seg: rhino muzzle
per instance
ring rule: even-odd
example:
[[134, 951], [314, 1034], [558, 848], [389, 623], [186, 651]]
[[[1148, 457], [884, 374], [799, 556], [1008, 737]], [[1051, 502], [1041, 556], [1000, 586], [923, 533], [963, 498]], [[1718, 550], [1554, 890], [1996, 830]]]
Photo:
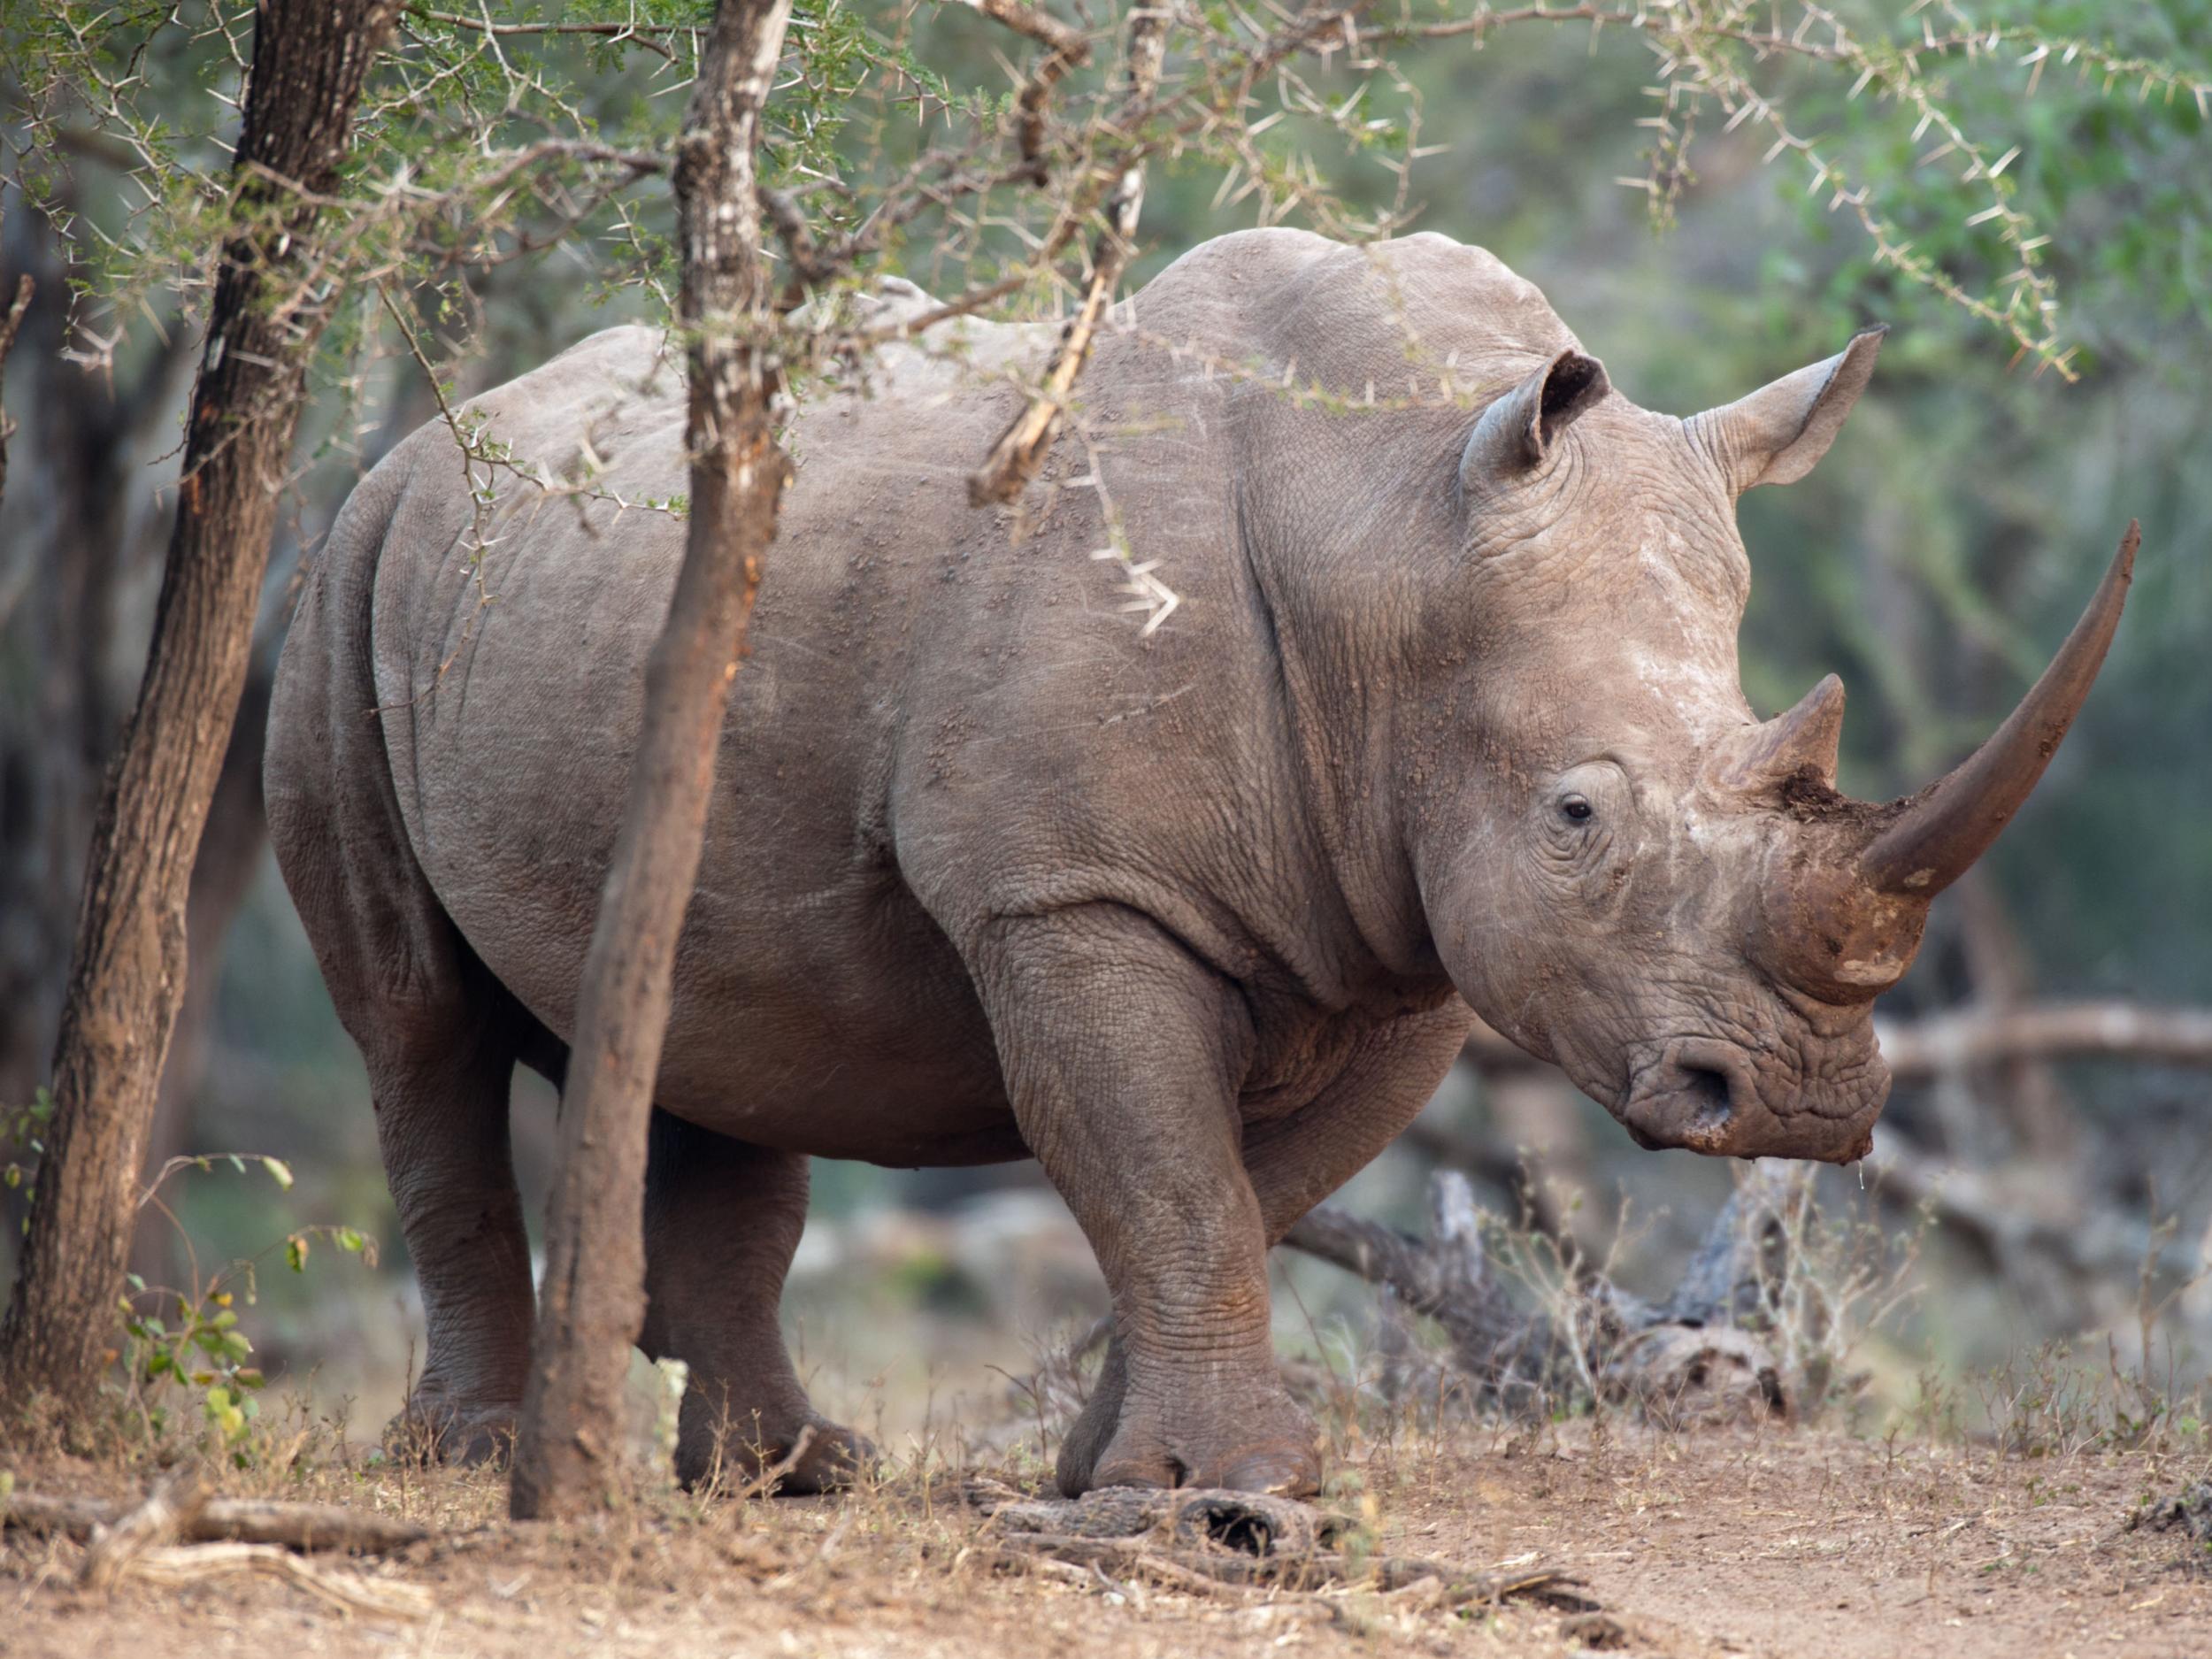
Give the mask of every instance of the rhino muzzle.
[[[1722, 1039], [1685, 1038], [1670, 1043], [1632, 1077], [1620, 1117], [1633, 1139], [1646, 1149], [1680, 1148], [1716, 1156], [1778, 1156], [1832, 1163], [1851, 1163], [1870, 1151], [1871, 1129], [1889, 1094], [1890, 1074], [1877, 1053], [1870, 1053], [1845, 1082], [1822, 1090], [1816, 1099], [1801, 1086], [1777, 1091], [1763, 1086], [1759, 1069], [1746, 1051]], [[1787, 1094], [1787, 1109], [1770, 1095]]]

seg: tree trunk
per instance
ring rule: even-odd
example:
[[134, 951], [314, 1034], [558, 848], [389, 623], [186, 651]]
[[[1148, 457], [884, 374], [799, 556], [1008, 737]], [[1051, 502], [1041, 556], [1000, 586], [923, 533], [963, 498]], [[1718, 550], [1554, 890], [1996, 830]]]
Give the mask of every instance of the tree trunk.
[[686, 550], [666, 622], [646, 668], [644, 717], [624, 815], [588, 956], [561, 1113], [559, 1166], [550, 1200], [546, 1268], [511, 1483], [511, 1511], [518, 1519], [571, 1516], [606, 1497], [614, 1465], [625, 1372], [643, 1319], [642, 1199], [651, 1098], [670, 1006], [675, 949], [697, 869], [722, 718], [788, 471], [771, 422], [779, 380], [773, 356], [759, 344], [769, 285], [760, 257], [755, 150], [791, 0], [720, 0], [701, 65], [674, 169], [682, 265], [680, 317], [689, 340], [691, 495]]
[[[269, 634], [255, 655], [212, 796], [188, 890], [186, 911], [187, 964], [186, 993], [176, 1020], [141, 1160], [142, 1172], [148, 1180], [191, 1148], [197, 1102], [208, 1068], [224, 953], [233, 923], [245, 902], [268, 844], [261, 772], [276, 656]], [[134, 1230], [128, 1267], [153, 1285], [180, 1285], [189, 1256], [179, 1229], [161, 1217]]]
[[[28, 311], [36, 285], [29, 273], [19, 273], [11, 291], [5, 285], [0, 285], [0, 388], [4, 388], [5, 363], [24, 319]], [[0, 402], [0, 500], [4, 500], [7, 469], [7, 444], [15, 428]], [[4, 211], [0, 211], [0, 220], [4, 220]]]
[[237, 229], [217, 279], [146, 673], [96, 811], [52, 1080], [57, 1110], [0, 1351], [0, 1385], [12, 1398], [45, 1390], [81, 1414], [95, 1397], [124, 1273], [142, 1148], [171, 1033], [184, 994], [186, 900], [193, 865], [247, 670], [260, 588], [309, 360], [327, 317], [320, 285], [299, 280], [313, 253], [319, 211], [295, 201], [288, 184], [326, 194], [335, 183], [368, 68], [396, 21], [399, 0], [262, 0], [234, 180]]

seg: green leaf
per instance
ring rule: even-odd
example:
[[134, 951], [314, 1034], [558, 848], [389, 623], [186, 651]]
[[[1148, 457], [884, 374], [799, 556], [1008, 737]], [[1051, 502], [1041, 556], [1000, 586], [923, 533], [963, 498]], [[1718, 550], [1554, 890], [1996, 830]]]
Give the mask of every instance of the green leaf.
[[296, 1273], [303, 1272], [309, 1251], [309, 1238], [304, 1234], [294, 1234], [286, 1240], [286, 1256], [288, 1263]]
[[272, 1156], [264, 1156], [260, 1160], [263, 1166], [280, 1188], [288, 1190], [293, 1187], [295, 1179], [292, 1171], [285, 1162]]
[[359, 1254], [364, 1248], [365, 1240], [360, 1232], [349, 1227], [339, 1227], [334, 1233], [334, 1240], [342, 1249], [349, 1253]]

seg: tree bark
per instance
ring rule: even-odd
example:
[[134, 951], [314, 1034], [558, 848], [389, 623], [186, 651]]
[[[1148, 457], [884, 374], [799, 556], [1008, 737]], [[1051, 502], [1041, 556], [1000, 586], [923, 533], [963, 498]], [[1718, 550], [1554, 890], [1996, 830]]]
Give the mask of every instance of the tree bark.
[[642, 1198], [652, 1094], [671, 1001], [675, 949], [696, 873], [722, 718], [789, 468], [772, 425], [780, 375], [763, 341], [770, 286], [760, 256], [755, 147], [788, 18], [790, 0], [720, 0], [703, 54], [674, 169], [682, 264], [680, 319], [689, 338], [691, 500], [685, 555], [665, 624], [646, 668], [644, 717], [626, 807], [587, 960], [561, 1116], [559, 1166], [549, 1203], [548, 1257], [511, 1477], [511, 1511], [518, 1519], [571, 1516], [606, 1498], [614, 1468], [624, 1375], [643, 1318]]
[[[4, 365], [32, 302], [35, 286], [33, 277], [27, 273], [19, 273], [4, 309], [0, 311], [0, 389], [4, 388]], [[15, 427], [6, 412], [4, 403], [0, 403], [0, 500], [4, 500], [7, 473], [7, 445]], [[7, 292], [4, 286], [0, 286], [0, 293]]]
[[310, 358], [328, 316], [321, 286], [299, 280], [315, 249], [319, 211], [297, 200], [293, 187], [324, 195], [334, 186], [369, 66], [395, 24], [399, 0], [262, 0], [234, 179], [236, 227], [217, 279], [146, 673], [97, 807], [52, 1079], [57, 1111], [0, 1350], [0, 1391], [15, 1399], [42, 1390], [79, 1415], [96, 1399], [127, 1251], [143, 1142], [185, 983], [185, 901], [210, 803], [244, 680], [264, 570]]

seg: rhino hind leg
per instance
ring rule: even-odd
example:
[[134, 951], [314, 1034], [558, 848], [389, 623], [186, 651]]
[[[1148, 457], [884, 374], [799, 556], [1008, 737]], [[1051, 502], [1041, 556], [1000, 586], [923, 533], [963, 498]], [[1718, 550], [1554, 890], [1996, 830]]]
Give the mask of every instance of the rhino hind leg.
[[787, 1461], [776, 1489], [797, 1494], [848, 1485], [875, 1455], [867, 1440], [816, 1412], [792, 1364], [778, 1320], [782, 1287], [805, 1221], [809, 1187], [808, 1157], [735, 1141], [656, 1110], [652, 1121], [645, 1209], [648, 1307], [640, 1344], [649, 1357], [681, 1359], [689, 1371], [678, 1425], [676, 1473], [687, 1488], [716, 1479], [741, 1486]]
[[351, 856], [337, 856], [343, 836], [303, 847], [285, 831], [287, 878], [312, 901], [301, 906], [340, 1017], [361, 1050], [368, 1074], [381, 1159], [424, 1303], [428, 1348], [421, 1373], [385, 1439], [394, 1452], [439, 1461], [478, 1462], [503, 1458], [510, 1446], [526, 1377], [534, 1308], [529, 1249], [511, 1155], [509, 1105], [517, 1055], [542, 1039], [542, 1029], [489, 974], [438, 909], [411, 859], [380, 866], [355, 842]]
[[[427, 1343], [423, 1371], [384, 1438], [393, 1452], [433, 1461], [497, 1462], [509, 1451], [526, 1379], [534, 1310], [529, 1248], [510, 1149], [510, 1097], [514, 1063], [524, 1048], [542, 1046], [543, 1030], [486, 970], [437, 907], [410, 861], [380, 879], [366, 858], [347, 861], [334, 881], [336, 902], [319, 905], [309, 925], [341, 1018], [360, 1047], [368, 1073], [381, 1158], [424, 1302]], [[296, 850], [287, 872], [303, 862]]]
[[528, 1243], [511, 1159], [508, 1110], [516, 1041], [501, 1012], [488, 1012], [465, 1027], [416, 1027], [414, 1042], [389, 1045], [370, 1064], [380, 1147], [404, 1238], [422, 1289], [428, 1340], [425, 1366], [402, 1412], [386, 1430], [388, 1447], [436, 1460], [468, 1463], [503, 1460], [511, 1448], [526, 1372], [534, 1310]]
[[382, 1161], [425, 1302], [428, 1347], [422, 1374], [388, 1437], [399, 1450], [473, 1461], [498, 1455], [509, 1441], [526, 1371], [534, 1304], [528, 1245], [511, 1158], [508, 1111], [513, 1063], [541, 1029], [475, 956], [430, 888], [405, 831], [384, 740], [385, 720], [366, 658], [371, 583], [390, 497], [405, 475], [381, 468], [349, 501], [302, 599], [276, 678], [265, 777], [271, 841], [342, 1022], [360, 1049], [367, 1070]]

